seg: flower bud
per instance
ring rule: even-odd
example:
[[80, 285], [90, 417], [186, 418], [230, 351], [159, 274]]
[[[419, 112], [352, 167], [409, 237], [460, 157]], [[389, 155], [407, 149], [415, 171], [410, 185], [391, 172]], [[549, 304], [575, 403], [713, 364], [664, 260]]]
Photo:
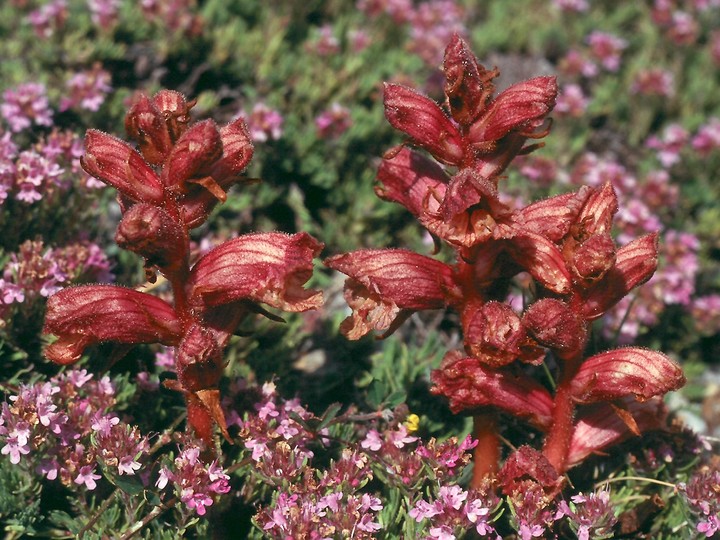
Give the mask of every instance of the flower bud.
[[154, 265], [164, 269], [173, 268], [182, 262], [184, 248], [182, 231], [176, 222], [162, 208], [144, 203], [135, 205], [128, 209], [119, 223], [115, 238], [118, 245], [145, 258], [148, 265]]
[[534, 302], [524, 314], [523, 321], [529, 332], [538, 342], [554, 351], [561, 358], [570, 358], [576, 356], [582, 352], [585, 346], [587, 338], [587, 330], [586, 325], [582, 319], [570, 309], [568, 305], [559, 300], [546, 298]]
[[469, 353], [488, 366], [495, 367], [506, 365], [517, 359], [531, 363], [541, 363], [545, 352], [536, 347], [528, 347], [527, 335], [519, 317], [508, 305], [493, 300], [480, 306], [468, 305], [463, 312], [462, 319], [466, 347]]
[[593, 235], [576, 247], [573, 254], [571, 267], [573, 274], [583, 282], [589, 285], [601, 279], [615, 265], [616, 259], [616, 248], [611, 236], [607, 233]]
[[154, 95], [152, 99], [153, 103], [164, 117], [167, 129], [173, 145], [187, 129], [190, 119], [190, 109], [196, 104], [195, 100], [188, 102], [182, 94], [176, 91], [163, 89]]
[[183, 134], [173, 147], [163, 168], [162, 177], [163, 184], [176, 193], [186, 193], [190, 187], [186, 183], [194, 179], [200, 179], [208, 175], [212, 165], [222, 156], [222, 143], [220, 134], [215, 123], [209, 119], [195, 124], [187, 130]]
[[476, 58], [464, 40], [455, 33], [445, 51], [443, 66], [443, 70], [446, 80], [444, 90], [447, 97], [447, 103], [453, 117], [459, 124], [466, 126], [472, 123], [485, 109], [494, 91], [493, 79], [499, 75], [498, 69], [488, 70], [478, 63]]
[[152, 165], [160, 165], [164, 162], [172, 147], [172, 143], [165, 118], [153, 102], [146, 95], [141, 95], [128, 112], [125, 118], [125, 128], [129, 137], [137, 141], [140, 150], [144, 158]]

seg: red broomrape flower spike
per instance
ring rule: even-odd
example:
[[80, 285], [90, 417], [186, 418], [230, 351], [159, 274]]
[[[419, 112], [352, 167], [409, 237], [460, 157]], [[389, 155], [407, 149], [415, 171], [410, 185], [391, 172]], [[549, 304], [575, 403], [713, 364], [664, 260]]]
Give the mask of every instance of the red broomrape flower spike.
[[[357, 339], [374, 329], [389, 334], [410, 314], [421, 309], [452, 308], [460, 314], [465, 352], [449, 351], [439, 368], [432, 373], [432, 393], [447, 396], [452, 412], [473, 414], [477, 440], [473, 483], [480, 485], [483, 475], [497, 473], [508, 495], [529, 477], [553, 494], [561, 487], [563, 473], [593, 452], [645, 430], [664, 426], [660, 396], [685, 384], [681, 368], [663, 354], [631, 347], [585, 356], [591, 321], [601, 316], [637, 286], [650, 279], [657, 265], [657, 234], [651, 234], [618, 249], [610, 235], [617, 202], [612, 186], [586, 187], [514, 210], [501, 203], [498, 187], [501, 174], [515, 156], [539, 147], [525, 143], [547, 135], [547, 117], [554, 105], [558, 87], [553, 77], [539, 77], [515, 84], [494, 98], [493, 82], [499, 70], [487, 70], [477, 61], [465, 42], [455, 35], [446, 48], [443, 69], [446, 78], [444, 107], [412, 89], [395, 84], [385, 84], [385, 113], [390, 124], [409, 135], [409, 143], [425, 150], [441, 164], [404, 147], [388, 152], [378, 171], [377, 196], [405, 206], [426, 229], [457, 252], [453, 266], [406, 250], [365, 250], [332, 257], [325, 264], [348, 275], [345, 294], [353, 313], [340, 328], [350, 339]], [[500, 472], [498, 426], [502, 414], [523, 419], [545, 434], [543, 448], [521, 447]], [[526, 271], [535, 281], [530, 303], [521, 315], [505, 304], [509, 279]], [[555, 388], [532, 378], [526, 364], [540, 364], [549, 353], [556, 359]], [[454, 174], [439, 164], [454, 166]]]
[[143, 257], [149, 276], [159, 270], [173, 286], [174, 306], [148, 293], [116, 286], [96, 285], [67, 288], [53, 295], [48, 302], [44, 331], [59, 338], [44, 350], [47, 357], [58, 364], [70, 364], [79, 360], [87, 346], [107, 341], [125, 344], [158, 343], [175, 346], [178, 379], [165, 384], [183, 393], [187, 400], [189, 425], [209, 446], [215, 425], [229, 438], [220, 404], [219, 383], [224, 369], [223, 350], [241, 320], [252, 313], [267, 313], [258, 303], [295, 312], [316, 308], [322, 304], [322, 293], [302, 288], [312, 273], [312, 261], [324, 246], [307, 234], [262, 233], [242, 236], [218, 246], [190, 265], [189, 230], [202, 224], [218, 201], [225, 201], [227, 188], [244, 179], [240, 176], [252, 157], [253, 149], [247, 129], [241, 119], [219, 129], [211, 119], [191, 124], [189, 113], [193, 104], [176, 92], [163, 90], [151, 98], [140, 96], [128, 112], [125, 124], [129, 136], [138, 142], [139, 152], [123, 141], [93, 129], [86, 134], [86, 153], [81, 162], [88, 173], [117, 189], [123, 215], [116, 234], [117, 244]]

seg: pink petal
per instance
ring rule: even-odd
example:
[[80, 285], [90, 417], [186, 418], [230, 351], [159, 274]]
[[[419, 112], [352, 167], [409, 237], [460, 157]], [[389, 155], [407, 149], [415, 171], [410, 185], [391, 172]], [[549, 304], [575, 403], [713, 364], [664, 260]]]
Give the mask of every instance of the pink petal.
[[204, 255], [192, 269], [188, 285], [193, 302], [206, 307], [217, 306], [241, 300], [251, 300], [289, 311], [303, 311], [319, 307], [322, 302], [322, 292], [304, 289], [303, 284], [312, 276], [312, 259], [319, 254], [323, 245], [306, 233], [290, 235], [282, 233], [259, 233], [245, 235], [222, 244]]

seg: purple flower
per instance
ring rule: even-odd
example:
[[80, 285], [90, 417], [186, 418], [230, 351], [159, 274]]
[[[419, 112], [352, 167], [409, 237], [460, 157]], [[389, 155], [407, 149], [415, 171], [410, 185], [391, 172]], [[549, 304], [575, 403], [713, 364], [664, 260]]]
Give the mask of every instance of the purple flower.
[[642, 70], [637, 73], [630, 89], [632, 93], [649, 96], [671, 97], [674, 93], [674, 76], [672, 72], [656, 68]]
[[109, 73], [101, 68], [99, 64], [92, 69], [76, 73], [68, 80], [67, 85], [70, 95], [62, 98], [59, 107], [60, 111], [64, 111], [71, 108], [77, 108], [92, 111], [97, 111], [105, 100], [105, 95], [113, 89], [110, 84], [111, 78]]
[[563, 11], [566, 12], [582, 13], [588, 11], [589, 7], [587, 0], [553, 0], [554, 6]]
[[88, 490], [93, 490], [97, 487], [96, 481], [102, 476], [94, 474], [94, 465], [84, 465], [80, 470], [78, 476], [74, 479], [75, 484], [82, 485], [84, 484]]
[[325, 110], [315, 119], [315, 123], [319, 137], [323, 139], [329, 139], [336, 138], [349, 129], [352, 123], [349, 109], [342, 106], [337, 103], [333, 103], [330, 108]]
[[67, 4], [67, 0], [52, 0], [40, 8], [31, 12], [28, 16], [28, 20], [33, 27], [37, 36], [46, 39], [50, 37], [58, 30], [63, 27], [68, 15]]
[[691, 142], [693, 149], [697, 152], [700, 157], [706, 158], [712, 153], [720, 148], [720, 118], [712, 117], [705, 124], [700, 127]]
[[[162, 467], [156, 485], [160, 489], [165, 488], [168, 483], [172, 483], [182, 502], [189, 508], [201, 516], [205, 514], [207, 507], [213, 504], [213, 495], [225, 494], [230, 490], [229, 477], [216, 462], [206, 465], [199, 459], [200, 449], [194, 446], [190, 446], [181, 451], [170, 467]], [[135, 470], [134, 466], [126, 462], [127, 466]]]
[[3, 94], [3, 102], [0, 106], [0, 112], [10, 126], [12, 132], [20, 132], [30, 127], [33, 123], [40, 126], [52, 126], [52, 111], [49, 107], [45, 86], [41, 83], [23, 83], [15, 88], [5, 90]]
[[107, 30], [115, 24], [120, 6], [120, 0], [87, 0], [87, 5], [91, 13], [92, 22], [101, 28]]
[[383, 441], [379, 434], [376, 430], [372, 429], [367, 434], [365, 438], [361, 443], [362, 448], [377, 452], [382, 448]]
[[611, 34], [599, 31], [594, 31], [586, 38], [592, 53], [606, 70], [614, 72], [619, 70], [622, 51], [628, 46], [626, 41]]
[[241, 114], [241, 117], [245, 118], [251, 138], [257, 142], [265, 142], [269, 140], [279, 140], [283, 132], [282, 126], [285, 121], [279, 111], [271, 108], [262, 102], [259, 102], [254, 105], [250, 115]]
[[581, 87], [576, 84], [569, 84], [561, 88], [554, 111], [561, 116], [568, 116], [577, 118], [582, 116], [585, 112], [590, 101], [585, 95]]

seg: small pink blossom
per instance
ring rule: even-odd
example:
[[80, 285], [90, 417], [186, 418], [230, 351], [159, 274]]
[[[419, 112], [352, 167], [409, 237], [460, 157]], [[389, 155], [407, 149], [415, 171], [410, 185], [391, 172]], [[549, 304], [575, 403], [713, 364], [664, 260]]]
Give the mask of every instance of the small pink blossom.
[[5, 90], [3, 94], [3, 101], [0, 105], [0, 112], [10, 126], [12, 132], [19, 132], [29, 128], [33, 124], [41, 126], [51, 126], [53, 121], [53, 113], [49, 106], [44, 84], [30, 82]]
[[568, 116], [576, 118], [581, 117], [585, 112], [590, 101], [585, 95], [581, 87], [576, 84], [568, 84], [560, 89], [555, 108], [555, 113], [561, 116]]
[[242, 115], [246, 120], [251, 138], [257, 142], [264, 142], [280, 139], [283, 133], [283, 128], [284, 118], [278, 110], [271, 108], [261, 101], [254, 105], [250, 114], [246, 116]]
[[84, 465], [80, 470], [78, 476], [74, 479], [75, 484], [82, 485], [84, 484], [88, 490], [93, 490], [97, 487], [96, 480], [97, 480], [103, 477], [94, 473], [94, 465]]
[[619, 69], [621, 60], [621, 53], [627, 46], [627, 41], [608, 33], [595, 30], [586, 38], [593, 55], [607, 71], [615, 72]]

